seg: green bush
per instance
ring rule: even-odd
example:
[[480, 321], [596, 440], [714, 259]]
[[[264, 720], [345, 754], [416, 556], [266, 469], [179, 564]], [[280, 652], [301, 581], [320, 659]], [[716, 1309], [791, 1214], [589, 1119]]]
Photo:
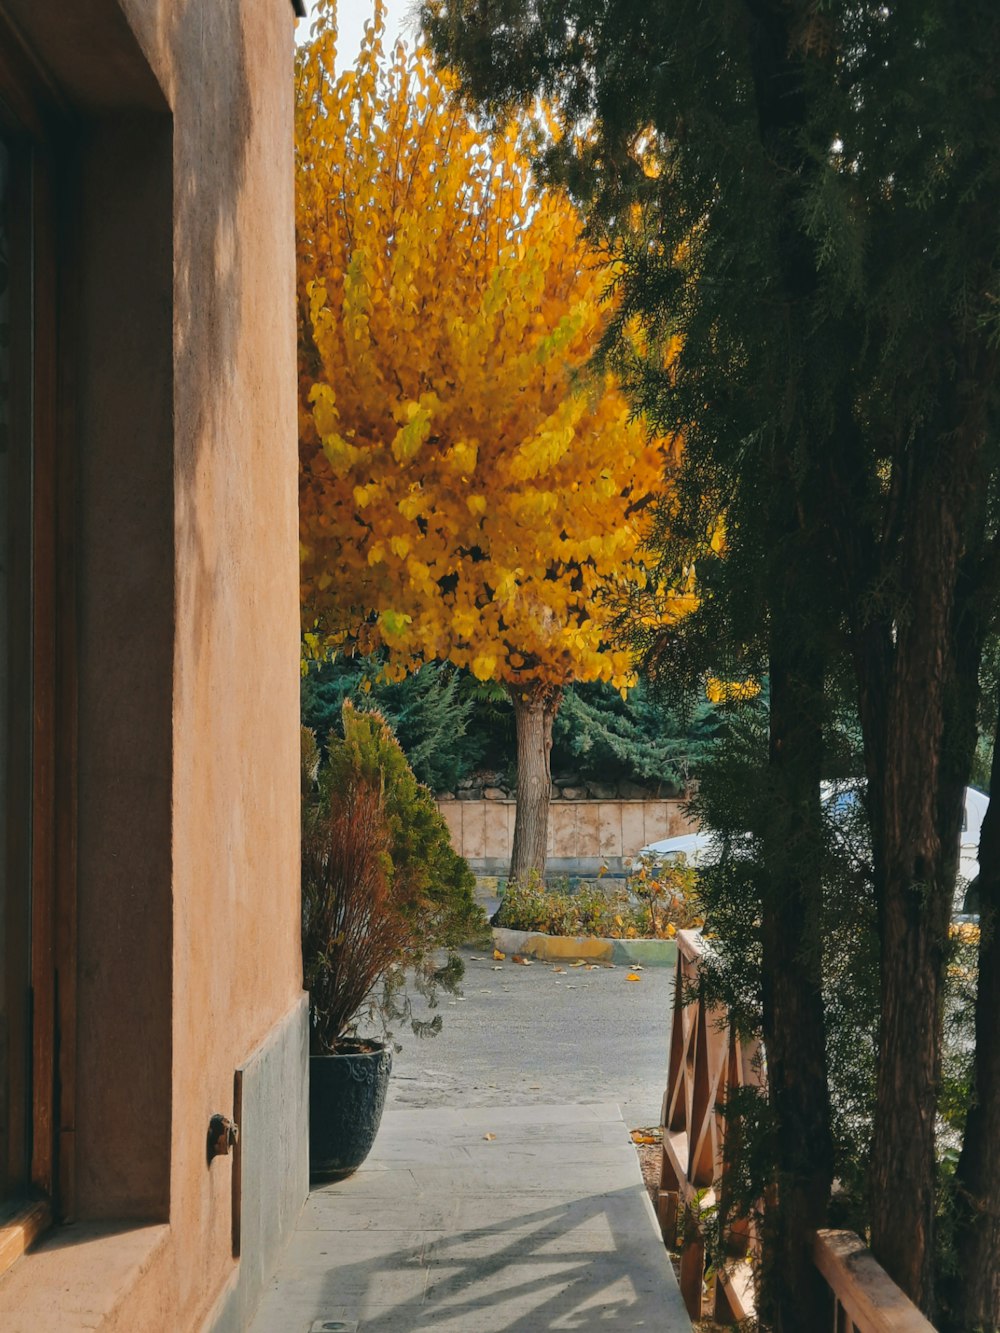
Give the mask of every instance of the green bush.
[[[438, 986], [454, 991], [464, 970], [455, 949], [464, 942], [484, 938], [487, 923], [474, 898], [475, 879], [466, 862], [452, 850], [448, 828], [428, 788], [419, 783], [389, 725], [377, 712], [360, 712], [346, 699], [342, 709], [342, 734], [330, 733], [326, 763], [321, 766], [314, 735], [303, 728], [303, 956], [305, 984], [311, 995], [315, 1045], [327, 1050], [362, 1021], [378, 1020], [387, 1033], [394, 1020], [408, 1020], [418, 1036], [438, 1031], [440, 1015], [423, 1024], [415, 1019], [406, 986], [407, 978], [434, 1008]], [[449, 952], [443, 964], [437, 957], [441, 949]]]

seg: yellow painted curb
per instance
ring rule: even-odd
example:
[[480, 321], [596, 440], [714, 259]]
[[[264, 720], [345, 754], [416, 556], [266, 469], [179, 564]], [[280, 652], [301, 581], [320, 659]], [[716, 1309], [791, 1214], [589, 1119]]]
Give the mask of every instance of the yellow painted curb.
[[531, 932], [502, 927], [492, 927], [494, 948], [507, 955], [522, 954], [545, 962], [572, 960], [591, 961], [595, 963], [634, 966], [674, 966], [677, 960], [676, 941], [661, 939], [618, 939], [587, 936], [551, 936], [541, 932]]
[[611, 962], [614, 944], [609, 940], [600, 938], [550, 936], [543, 934], [529, 934], [523, 947], [525, 952], [537, 958], [546, 960], [587, 959], [603, 962]]

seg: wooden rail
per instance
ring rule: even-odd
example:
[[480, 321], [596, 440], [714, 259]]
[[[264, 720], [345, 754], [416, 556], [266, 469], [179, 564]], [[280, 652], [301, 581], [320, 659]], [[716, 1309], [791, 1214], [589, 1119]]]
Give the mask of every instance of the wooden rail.
[[857, 1235], [847, 1231], [821, 1230], [816, 1235], [814, 1254], [816, 1264], [832, 1293], [834, 1304], [833, 1333], [934, 1333], [934, 1327], [892, 1281]]
[[[677, 934], [678, 954], [667, 1083], [662, 1112], [663, 1140], [658, 1215], [664, 1238], [670, 1249], [680, 1248], [680, 1289], [691, 1318], [731, 1323], [754, 1317], [755, 1300], [754, 1270], [761, 1251], [757, 1219], [730, 1217], [728, 1179], [734, 1144], [727, 1145], [727, 1123], [722, 1111], [728, 1096], [736, 1088], [763, 1085], [766, 1064], [759, 1043], [739, 1042], [734, 1035], [725, 1009], [705, 1004], [700, 997], [700, 964], [710, 945], [697, 932], [682, 931]], [[861, 1239], [852, 1232], [820, 1230], [815, 1239], [813, 1258], [831, 1293], [831, 1328], [834, 1333], [934, 1333], [933, 1327], [880, 1267]], [[714, 1281], [706, 1284], [706, 1240], [711, 1242]], [[707, 1287], [711, 1287], [710, 1311], [705, 1311]]]
[[682, 1223], [680, 1277], [681, 1293], [692, 1319], [703, 1319], [706, 1236], [716, 1234], [725, 1263], [716, 1265], [712, 1317], [725, 1323], [751, 1317], [754, 1311], [752, 1258], [758, 1248], [757, 1228], [751, 1220], [737, 1220], [720, 1236], [718, 1219], [727, 1213], [726, 1124], [721, 1110], [731, 1089], [761, 1083], [761, 1053], [758, 1047], [736, 1041], [725, 1010], [703, 1004], [698, 994], [701, 957], [708, 946], [696, 931], [677, 932], [678, 955], [667, 1084], [662, 1110], [663, 1144], [658, 1213], [663, 1236], [672, 1249], [677, 1243], [678, 1221]]

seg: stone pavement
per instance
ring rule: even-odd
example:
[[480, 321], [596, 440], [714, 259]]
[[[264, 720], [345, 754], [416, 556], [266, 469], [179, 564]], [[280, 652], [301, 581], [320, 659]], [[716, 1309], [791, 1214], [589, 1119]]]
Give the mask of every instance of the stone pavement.
[[387, 1110], [371, 1158], [353, 1178], [312, 1191], [281, 1268], [266, 1293], [249, 1333], [402, 1333], [433, 1328], [455, 1333], [539, 1333], [543, 1330], [610, 1331], [640, 1329], [668, 1333], [691, 1331], [641, 1178], [636, 1155], [616, 1104], [574, 1104]]

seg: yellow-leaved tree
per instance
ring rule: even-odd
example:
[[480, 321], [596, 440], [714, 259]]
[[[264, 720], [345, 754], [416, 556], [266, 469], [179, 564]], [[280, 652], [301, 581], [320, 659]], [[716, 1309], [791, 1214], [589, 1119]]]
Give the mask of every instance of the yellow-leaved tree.
[[[624, 690], [635, 680], [630, 653], [607, 645], [608, 588], [622, 580], [645, 582], [642, 524], [651, 496], [662, 492], [679, 447], [677, 440], [650, 440], [609, 378], [585, 374], [601, 331], [609, 268], [582, 236], [580, 219], [567, 198], [534, 185], [513, 124], [495, 135], [476, 127], [424, 53], [382, 52], [383, 13], [379, 0], [354, 69], [335, 75], [335, 13], [321, 8], [312, 42], [300, 52], [297, 74], [297, 189], [302, 597], [305, 650], [317, 655], [344, 644], [363, 652], [385, 648], [391, 673], [401, 674], [429, 660], [446, 660], [507, 687], [516, 719], [518, 778], [512, 878], [545, 872], [552, 723], [564, 687], [571, 681], [605, 680]], [[667, 619], [686, 610], [690, 597], [683, 591], [657, 599]]]

